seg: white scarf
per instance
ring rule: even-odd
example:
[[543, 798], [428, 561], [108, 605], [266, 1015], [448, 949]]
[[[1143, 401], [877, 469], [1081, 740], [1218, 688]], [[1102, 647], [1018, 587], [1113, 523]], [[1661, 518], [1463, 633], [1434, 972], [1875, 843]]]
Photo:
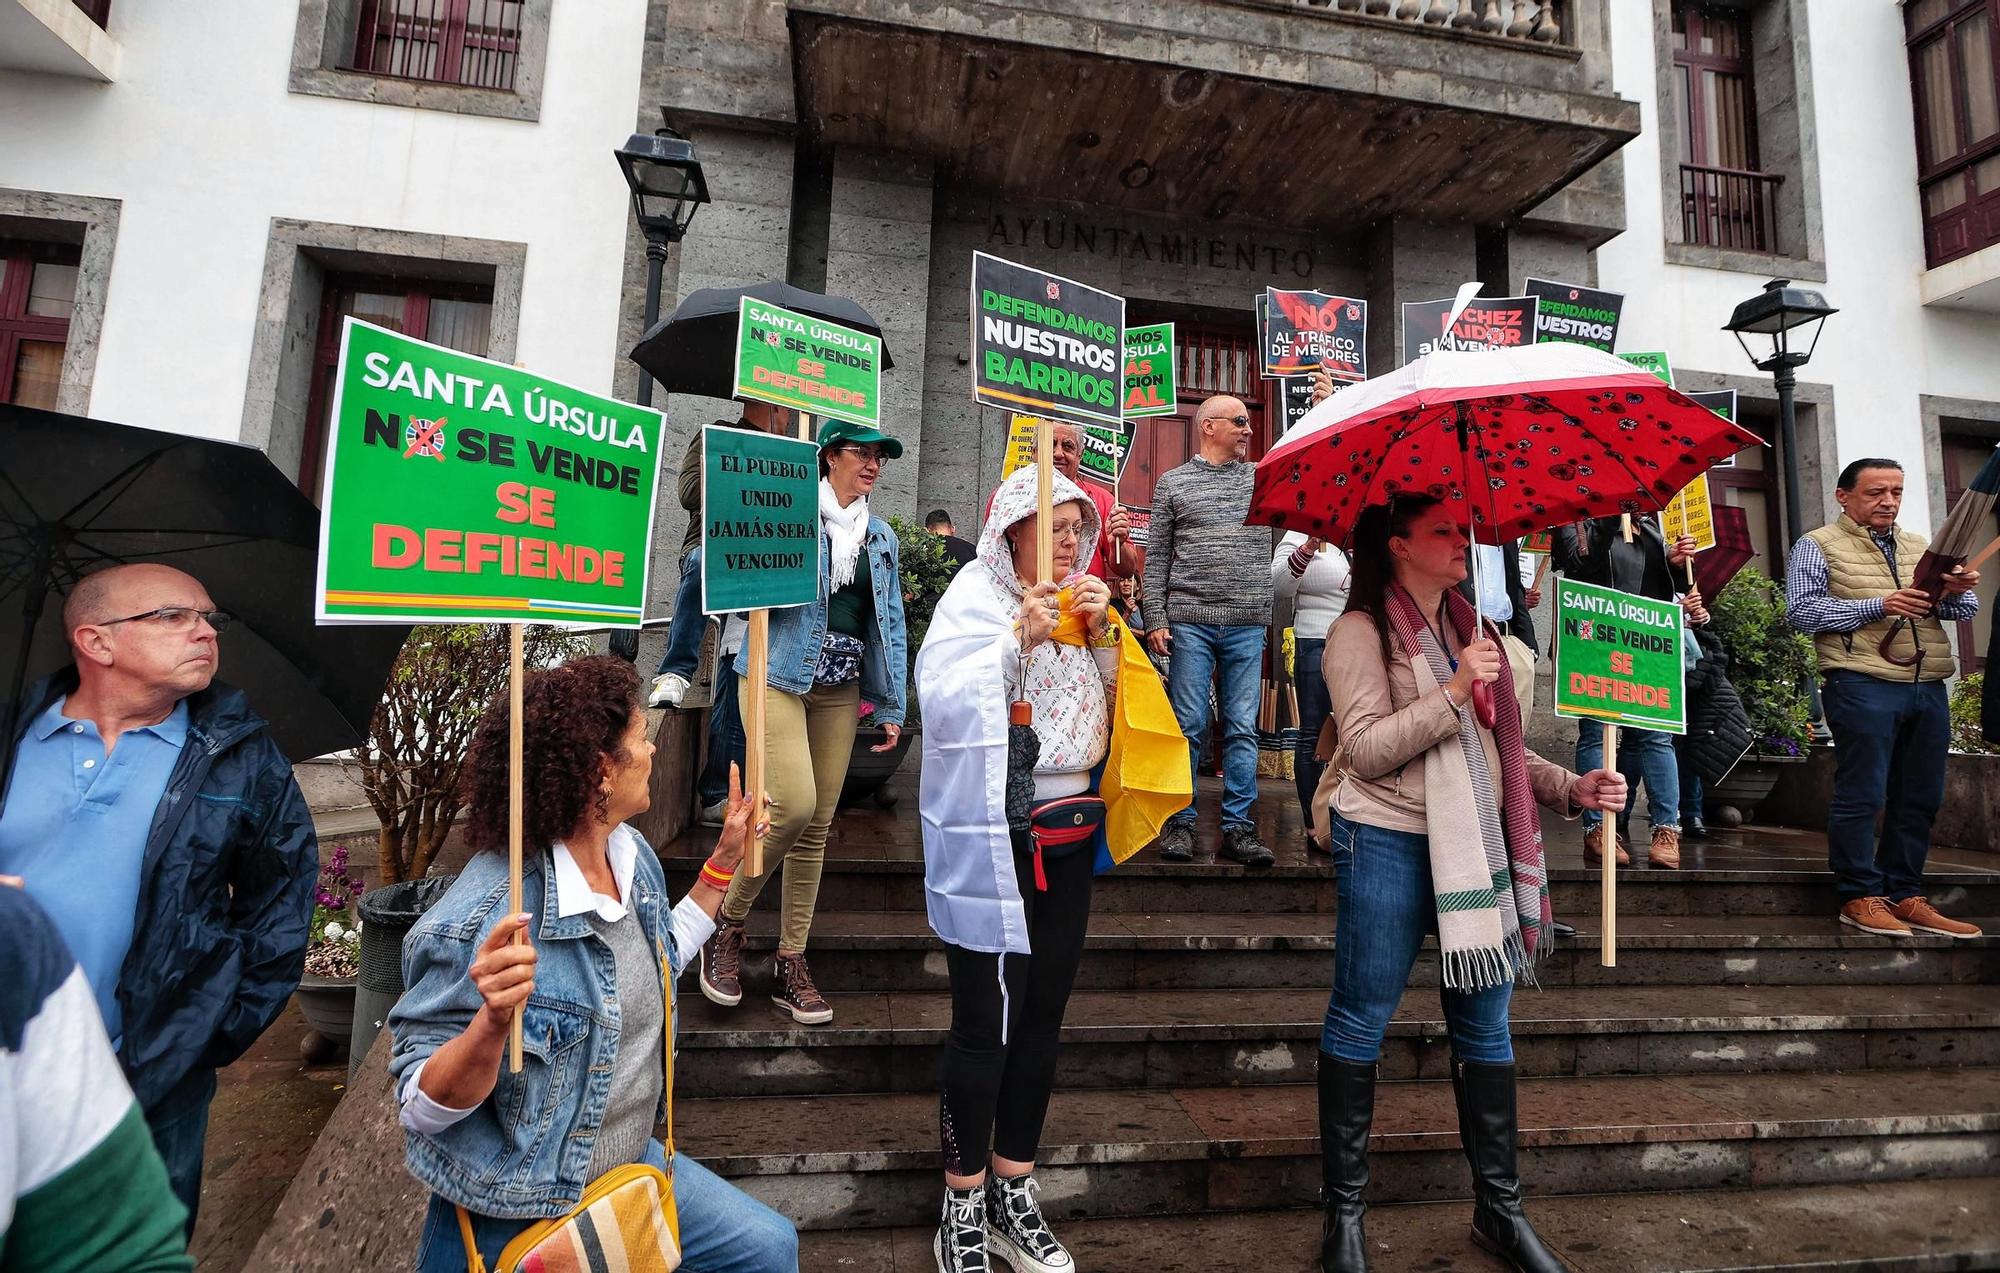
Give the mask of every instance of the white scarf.
[[869, 512], [866, 497], [859, 497], [844, 508], [827, 480], [823, 476], [819, 483], [819, 511], [823, 527], [828, 537], [830, 552], [830, 590], [837, 591], [853, 582], [858, 557], [866, 538], [869, 524]]

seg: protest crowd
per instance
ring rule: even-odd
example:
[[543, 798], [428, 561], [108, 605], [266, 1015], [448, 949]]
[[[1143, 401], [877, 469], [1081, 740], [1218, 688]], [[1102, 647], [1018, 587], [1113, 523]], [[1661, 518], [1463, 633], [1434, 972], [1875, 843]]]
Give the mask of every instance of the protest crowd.
[[[670, 475], [691, 524], [656, 608], [631, 570], [568, 580], [571, 600], [620, 592], [627, 625], [671, 612], [665, 656], [649, 676], [611, 653], [516, 669], [519, 685], [482, 706], [462, 774], [472, 858], [403, 940], [404, 991], [383, 1026], [408, 1170], [428, 1194], [414, 1268], [797, 1270], [794, 1222], [715, 1173], [674, 1136], [674, 1042], [685, 973], [715, 1006], [740, 1012], [750, 974], [797, 1027], [825, 1027], [836, 1008], [808, 964], [827, 848], [865, 712], [893, 748], [919, 705], [923, 893], [949, 981], [949, 1029], [938, 1079], [938, 1273], [1060, 1273], [1078, 1266], [1040, 1205], [1036, 1166], [1098, 877], [1134, 857], [1265, 871], [1277, 858], [1254, 817], [1268, 682], [1288, 684], [1297, 739], [1281, 789], [1301, 810], [1308, 854], [1336, 877], [1339, 921], [1317, 1071], [1323, 1270], [1366, 1270], [1370, 1132], [1383, 1038], [1427, 939], [1438, 948], [1456, 1118], [1475, 1198], [1470, 1240], [1515, 1270], [1563, 1269], [1531, 1225], [1521, 1183], [1511, 999], [1568, 931], [1549, 901], [1543, 811], [1596, 869], [1676, 870], [1705, 834], [1703, 795], [1741, 755], [1748, 730], [1694, 565], [1710, 544], [1669, 500], [1757, 437], [1609, 351], [1616, 331], [1556, 304], [1538, 342], [1534, 297], [1407, 306], [1406, 368], [1370, 380], [1359, 354], [1365, 306], [1307, 291], [1258, 296], [1266, 370], [1304, 381], [1299, 415], [1259, 459], [1245, 402], [1218, 394], [1189, 405], [1193, 455], [1153, 482], [1150, 508], [1122, 502], [1117, 477], [1146, 416], [1121, 413], [1117, 372], [1135, 344], [1118, 299], [980, 253], [974, 269], [975, 393], [1011, 423], [1010, 470], [979, 506], [926, 517], [953, 572], [917, 644], [898, 534], [870, 503], [905, 454], [879, 404], [881, 333], [743, 300], [739, 412], [694, 432], [673, 473], [583, 489], [501, 500], [498, 521], [562, 541], [584, 500], [649, 502]], [[256, 703], [229, 685], [233, 619], [196, 574], [140, 562], [85, 572], [59, 598], [70, 657], [14, 703], [0, 826], [0, 1225], [6, 1269], [188, 1269], [216, 1071], [245, 1054], [300, 982], [320, 869], [310, 811]], [[1943, 795], [1951, 653], [1942, 625], [1975, 612], [1978, 571], [1957, 564], [1917, 582], [1929, 541], [1900, 524], [1904, 472], [1895, 457], [1846, 457], [1834, 488], [1841, 515], [1791, 546], [1783, 586], [1789, 623], [1812, 638], [1837, 771], [1826, 829], [1841, 924], [1873, 935], [1980, 935], [1926, 900], [1925, 858]], [[652, 803], [657, 714], [687, 702], [716, 623], [693, 820], [714, 842], [692, 888], [674, 898], [657, 851], [629, 824]], [[316, 599], [323, 621], [429, 613], [380, 594], [461, 550], [418, 526], [391, 552], [329, 548]], [[402, 460], [357, 422], [337, 446], [322, 534], [351, 534], [350, 486]], [[1531, 749], [1539, 676], [1576, 729], [1573, 755]], [[745, 927], [775, 876], [776, 955], [746, 970]], [[1530, 431], [1551, 442], [1528, 495], [1503, 462]], [[1622, 487], [1587, 467], [1644, 453], [1660, 483]], [[1427, 392], [1432, 365], [1468, 367], [1480, 394]], [[779, 329], [826, 346], [817, 362], [780, 352]], [[450, 353], [398, 337], [397, 359]], [[386, 395], [356, 412], [410, 411]]]

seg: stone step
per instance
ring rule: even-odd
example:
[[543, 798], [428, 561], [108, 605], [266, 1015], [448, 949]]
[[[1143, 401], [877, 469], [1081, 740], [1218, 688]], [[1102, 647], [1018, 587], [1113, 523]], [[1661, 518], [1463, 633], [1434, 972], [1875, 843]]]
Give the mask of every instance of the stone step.
[[[2000, 980], [2000, 922], [1983, 922], [1990, 935], [1968, 941], [1935, 936], [1877, 937], [1842, 926], [1832, 916], [1695, 915], [1620, 915], [1616, 967], [1602, 967], [1594, 917], [1576, 916], [1578, 938], [1562, 940], [1537, 971], [1545, 987], [1682, 985], [1959, 984]], [[1326, 914], [1126, 913], [1092, 913], [1077, 988], [1091, 990], [1325, 987], [1330, 981], [1335, 917]], [[822, 912], [815, 917], [809, 953], [815, 980], [825, 992], [947, 990], [946, 955], [922, 913], [908, 911]], [[777, 921], [774, 905], [752, 911], [746, 941], [746, 993], [767, 994]], [[1409, 984], [1436, 987], [1440, 975], [1433, 942], [1428, 940]]]
[[[1228, 863], [1159, 863], [1149, 850], [1094, 882], [1093, 911], [1104, 915], [1199, 911], [1212, 914], [1332, 913], [1336, 907], [1335, 874], [1324, 858], [1255, 871]], [[1737, 859], [1746, 865], [1727, 869], [1656, 870], [1642, 865], [1620, 870], [1618, 896], [1619, 915], [1836, 915], [1840, 906], [1822, 854], [1815, 859]], [[818, 905], [822, 911], [898, 911], [922, 913], [925, 907], [920, 848], [908, 847], [899, 856], [859, 855], [845, 825], [836, 823], [824, 867]], [[1926, 877], [1932, 901], [1950, 914], [2000, 914], [2000, 871], [1946, 868], [1933, 869]], [[1551, 900], [1558, 917], [1594, 916], [1600, 912], [1601, 873], [1558, 855], [1550, 871]], [[714, 842], [709, 836], [677, 841], [663, 856], [671, 891], [678, 897], [687, 889]]]
[[[1530, 1213], [1540, 1235], [1577, 1273], [1742, 1273], [1783, 1269], [1865, 1269], [1875, 1273], [1924, 1273], [2000, 1267], [2000, 1177], [1951, 1180], [1896, 1181], [1745, 1190], [1531, 1198]], [[1320, 1220], [1317, 1209], [1241, 1213], [1169, 1214], [1132, 1219], [1073, 1220], [1057, 1229], [1079, 1266], [1094, 1273], [1203, 1273], [1245, 1267], [1244, 1252], [1257, 1252], [1255, 1267], [1275, 1273], [1303, 1273], [1316, 1267]], [[1411, 1273], [1444, 1269], [1497, 1273], [1505, 1267], [1469, 1242], [1470, 1202], [1372, 1206], [1366, 1219], [1373, 1273]], [[807, 1233], [801, 1242], [801, 1268], [879, 1273], [934, 1273], [931, 1249], [934, 1224], [919, 1227]]]
[[[1990, 986], [1854, 986], [1706, 988], [1693, 997], [1685, 987], [1601, 987], [1522, 991], [1512, 1001], [1512, 1030], [1523, 1074], [1550, 1077], [1762, 1071], [1905, 1069], [1951, 1065], [2000, 1066], [2000, 995]], [[1063, 1034], [1061, 1081], [1065, 1089], [1189, 1087], [1312, 1082], [1328, 993], [1322, 988], [1286, 990], [1080, 991], [1071, 998]], [[810, 1095], [863, 1092], [934, 1092], [951, 1012], [950, 995], [938, 992], [834, 993], [835, 1021], [827, 1027], [802, 1027], [758, 997], [734, 1009], [719, 1008], [687, 989], [682, 993], [676, 1090], [687, 1097]], [[1412, 988], [1405, 996], [1384, 1046], [1381, 1075], [1388, 1079], [1447, 1077], [1450, 1053], [1437, 990]]]
[[[2000, 1157], [2000, 1069], [1968, 1068], [1922, 1071], [1525, 1079], [1519, 1094], [1523, 1181], [1532, 1195], [1756, 1188], [1980, 1176]], [[1320, 1180], [1314, 1088], [1302, 1085], [1057, 1092], [1049, 1112], [1039, 1157], [1043, 1204], [1053, 1220], [1199, 1211], [1257, 1211], [1312, 1204]], [[908, 1094], [687, 1100], [677, 1103], [679, 1142], [689, 1152], [810, 1230], [931, 1224], [938, 1206], [939, 1166], [936, 1095]], [[1440, 1081], [1400, 1081], [1380, 1085], [1371, 1148], [1371, 1197], [1378, 1202], [1423, 1202], [1468, 1196], [1450, 1086]]]

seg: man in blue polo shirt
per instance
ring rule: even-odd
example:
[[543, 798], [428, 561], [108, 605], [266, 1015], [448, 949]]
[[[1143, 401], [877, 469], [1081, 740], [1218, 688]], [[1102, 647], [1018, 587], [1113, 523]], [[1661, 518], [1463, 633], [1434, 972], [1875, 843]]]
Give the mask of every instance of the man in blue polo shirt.
[[138, 563], [86, 575], [65, 602], [63, 616], [75, 663], [32, 689], [17, 717], [16, 751], [0, 807], [0, 874], [14, 877], [42, 905], [77, 958], [192, 1228], [199, 1200], [202, 1153], [215, 1069], [237, 1058], [280, 1012], [302, 973], [318, 858], [310, 816], [286, 762], [239, 691], [214, 683], [227, 619], [196, 579], [164, 565]]

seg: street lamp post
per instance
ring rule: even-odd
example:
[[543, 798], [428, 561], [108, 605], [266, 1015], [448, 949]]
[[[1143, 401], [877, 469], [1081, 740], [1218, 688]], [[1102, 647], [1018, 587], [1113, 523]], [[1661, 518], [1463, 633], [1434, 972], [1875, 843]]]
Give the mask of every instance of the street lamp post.
[[[1738, 304], [1724, 329], [1734, 334], [1748, 357], [1761, 370], [1772, 373], [1779, 402], [1787, 545], [1796, 543], [1803, 533], [1803, 513], [1799, 484], [1794, 396], [1797, 368], [1809, 362], [1826, 317], [1837, 312], [1818, 291], [1793, 287], [1789, 279], [1772, 279], [1757, 296]], [[1754, 350], [1745, 336], [1755, 336], [1760, 346]], [[1768, 341], [1768, 355], [1762, 351]]]
[[[663, 267], [671, 244], [681, 241], [698, 208], [710, 200], [702, 167], [689, 140], [670, 127], [663, 127], [652, 134], [635, 133], [615, 154], [631, 192], [633, 211], [647, 243], [648, 267], [643, 328], [650, 330], [658, 318]], [[654, 382], [650, 373], [642, 373], [638, 394], [638, 404], [650, 406]]]

